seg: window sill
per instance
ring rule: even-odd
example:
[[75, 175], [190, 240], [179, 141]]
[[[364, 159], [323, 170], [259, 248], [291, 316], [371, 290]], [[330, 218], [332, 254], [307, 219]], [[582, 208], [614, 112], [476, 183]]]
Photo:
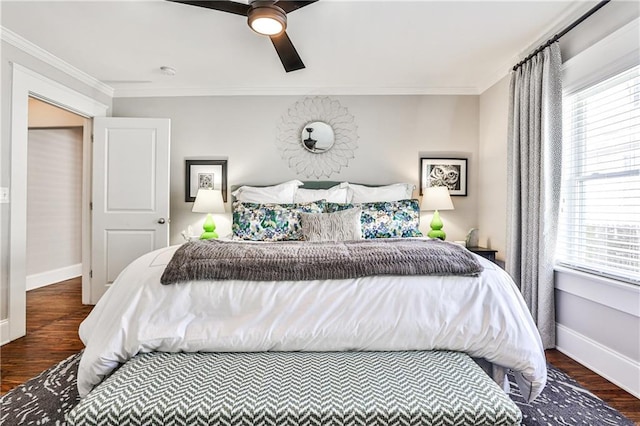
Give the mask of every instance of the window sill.
[[587, 273], [560, 266], [555, 266], [555, 288], [560, 291], [566, 292], [640, 318], [640, 286], [635, 285], [592, 274]]

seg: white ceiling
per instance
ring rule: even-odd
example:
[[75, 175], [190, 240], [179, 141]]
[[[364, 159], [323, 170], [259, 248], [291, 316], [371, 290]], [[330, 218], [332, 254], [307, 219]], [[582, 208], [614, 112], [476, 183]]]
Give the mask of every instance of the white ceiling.
[[[87, 74], [114, 88], [116, 96], [147, 96], [215, 94], [479, 94], [505, 75], [511, 66], [551, 35], [592, 7], [595, 2], [571, 1], [320, 1], [288, 15], [288, 33], [304, 62], [307, 69], [285, 73], [270, 40], [253, 33], [242, 16], [164, 1], [3, 1], [1, 5], [1, 22], [6, 34], [18, 35]], [[178, 70], [175, 76], [164, 75], [159, 69], [166, 65]]]

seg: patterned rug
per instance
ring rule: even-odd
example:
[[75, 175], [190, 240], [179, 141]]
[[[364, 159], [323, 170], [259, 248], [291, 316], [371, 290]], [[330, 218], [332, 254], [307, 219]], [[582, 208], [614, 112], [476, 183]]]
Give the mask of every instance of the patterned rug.
[[[511, 397], [523, 413], [523, 425], [599, 425], [634, 426], [634, 423], [581, 386], [566, 374], [549, 364], [548, 382], [542, 394], [532, 403], [526, 403], [517, 390], [513, 376], [508, 376], [513, 388]], [[81, 353], [70, 357], [16, 388], [1, 397], [1, 405], [0, 424], [8, 426], [19, 425], [65, 425], [64, 417], [79, 401], [76, 385], [76, 376]]]

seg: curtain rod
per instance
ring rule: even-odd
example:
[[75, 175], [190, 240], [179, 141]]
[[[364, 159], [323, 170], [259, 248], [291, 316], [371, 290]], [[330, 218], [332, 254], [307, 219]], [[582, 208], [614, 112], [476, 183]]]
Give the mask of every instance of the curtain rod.
[[555, 42], [574, 28], [592, 15], [602, 7], [612, 0], [603, 0], [572, 23], [550, 39], [545, 43], [536, 49], [524, 59], [520, 62], [514, 66], [512, 70], [515, 71], [521, 66], [527, 62], [531, 59], [541, 51]]

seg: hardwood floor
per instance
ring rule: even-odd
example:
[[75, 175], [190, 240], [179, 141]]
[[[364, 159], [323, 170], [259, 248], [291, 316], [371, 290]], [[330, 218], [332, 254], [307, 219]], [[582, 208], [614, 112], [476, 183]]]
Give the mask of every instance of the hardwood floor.
[[622, 413], [631, 420], [640, 426], [640, 400], [602, 377], [593, 372], [567, 356], [556, 350], [547, 350], [546, 355], [547, 361], [556, 367], [568, 374], [575, 380], [594, 394]]
[[80, 322], [91, 312], [92, 306], [82, 305], [81, 298], [81, 278], [76, 278], [27, 292], [27, 335], [0, 347], [0, 393], [4, 393], [31, 378], [60, 361], [77, 352], [84, 347], [78, 336], [78, 329]]
[[[81, 305], [81, 284], [78, 278], [27, 292], [27, 336], [0, 347], [1, 382], [0, 393], [3, 394], [60, 361], [84, 348], [77, 334], [79, 323], [90, 313], [92, 306]], [[570, 375], [582, 385], [635, 422], [640, 426], [640, 400], [556, 350], [550, 350], [545, 353], [549, 362]]]

